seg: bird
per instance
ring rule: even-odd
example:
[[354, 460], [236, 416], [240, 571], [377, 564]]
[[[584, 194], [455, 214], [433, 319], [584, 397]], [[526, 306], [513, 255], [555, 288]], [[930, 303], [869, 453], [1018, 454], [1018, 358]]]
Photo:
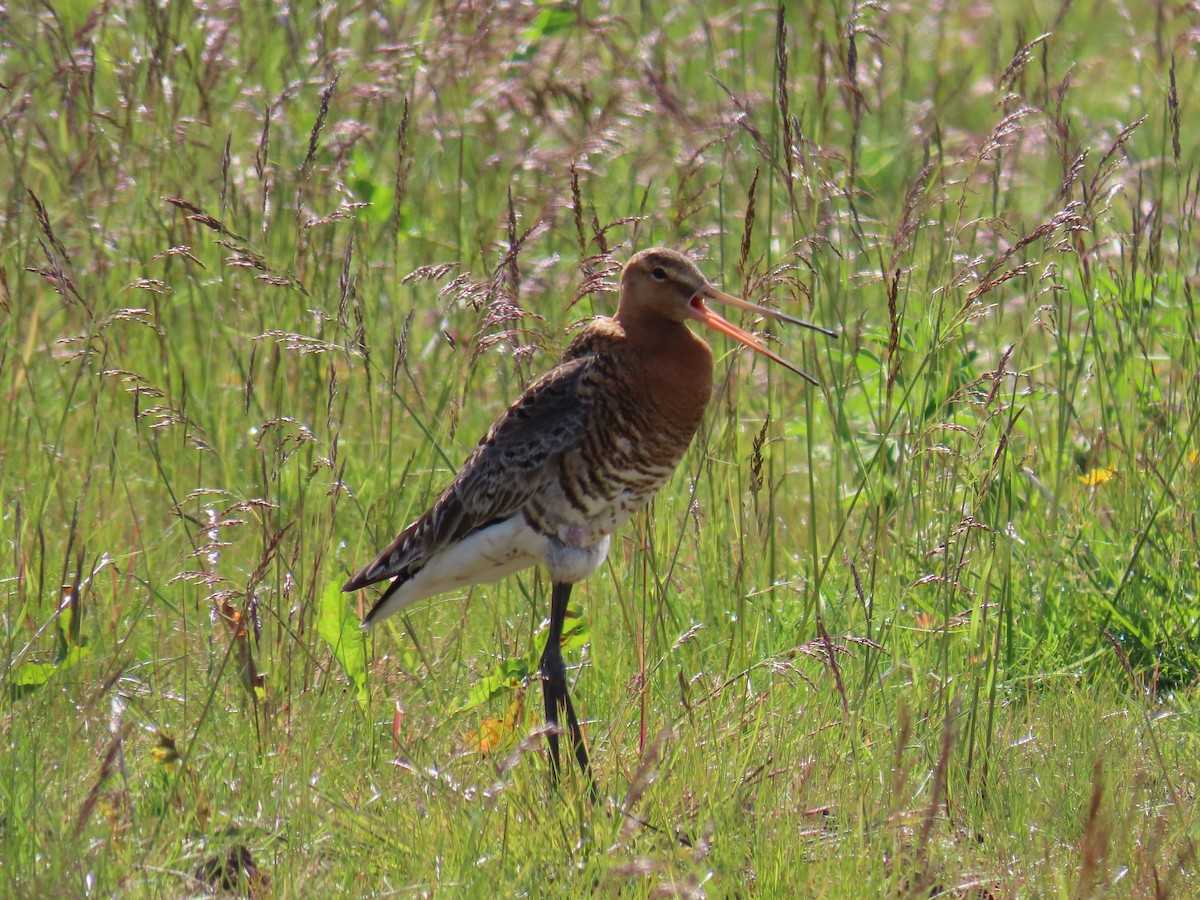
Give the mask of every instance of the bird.
[[584, 737], [569, 692], [560, 644], [572, 587], [594, 572], [606, 558], [613, 535], [647, 504], [673, 473], [702, 422], [713, 387], [713, 355], [709, 345], [687, 325], [694, 321], [728, 336], [816, 385], [816, 379], [776, 354], [759, 339], [721, 317], [706, 304], [712, 302], [838, 337], [837, 332], [727, 294], [714, 287], [690, 258], [672, 249], [652, 248], [634, 254], [621, 271], [617, 313], [593, 318], [575, 336], [555, 366], [531, 384], [497, 419], [432, 505], [342, 586], [345, 593], [390, 581], [361, 623], [364, 630], [419, 600], [474, 585], [490, 583], [539, 564], [548, 569], [551, 585], [549, 628], [540, 663], [552, 783], [560, 776], [559, 740], [564, 716], [573, 753], [594, 798], [597, 788]]

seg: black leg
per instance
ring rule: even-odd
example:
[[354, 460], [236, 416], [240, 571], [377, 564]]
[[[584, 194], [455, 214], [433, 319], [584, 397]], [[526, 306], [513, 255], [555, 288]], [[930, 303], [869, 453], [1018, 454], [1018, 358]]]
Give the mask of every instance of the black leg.
[[595, 798], [597, 790], [582, 732], [569, 693], [566, 678], [566, 669], [561, 652], [561, 640], [569, 597], [572, 589], [572, 584], [554, 584], [552, 588], [551, 611], [549, 632], [539, 667], [543, 682], [546, 721], [551, 727], [548, 733], [552, 778], [557, 781], [560, 771], [559, 736], [561, 731], [560, 716], [565, 713], [567, 729], [580, 770], [588, 780], [591, 794]]

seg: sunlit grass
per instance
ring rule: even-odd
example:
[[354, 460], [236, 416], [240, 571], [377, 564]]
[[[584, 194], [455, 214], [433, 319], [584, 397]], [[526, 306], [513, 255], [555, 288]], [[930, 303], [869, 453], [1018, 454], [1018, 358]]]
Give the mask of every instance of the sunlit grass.
[[[177, 4], [11, 8], [0, 32], [0, 186], [0, 476], [5, 658], [0, 878], [12, 896], [366, 893], [874, 896], [1191, 896], [1198, 888], [1196, 676], [1200, 631], [1196, 197], [1200, 194], [1191, 90], [1197, 71], [1189, 10], [1039, 4], [855, 7], [815, 2], [779, 9], [419, 4], [214, 8]], [[537, 682], [524, 683], [547, 610], [544, 572], [415, 606], [367, 635], [364, 661], [351, 626], [372, 596], [336, 598], [336, 587], [422, 509], [522, 385], [552, 364], [581, 317], [612, 312], [619, 263], [653, 243], [687, 250], [723, 288], [841, 329], [837, 342], [770, 325], [785, 354], [821, 378], [815, 390], [716, 339], [717, 384], [708, 419], [670, 484], [615, 540], [607, 565], [577, 589], [571, 673], [605, 800], [593, 807], [577, 776], [549, 785]]]

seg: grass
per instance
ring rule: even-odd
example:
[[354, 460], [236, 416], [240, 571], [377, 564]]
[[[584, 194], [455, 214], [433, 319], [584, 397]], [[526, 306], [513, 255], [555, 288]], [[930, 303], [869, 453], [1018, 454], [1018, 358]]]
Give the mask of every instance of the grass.
[[[400, 4], [255, 6], [65, 2], [7, 9], [1, 34], [0, 461], [4, 669], [0, 798], [0, 886], [8, 896], [372, 893], [995, 897], [1194, 896], [1200, 888], [1198, 669], [1200, 659], [1198, 258], [1194, 13], [1177, 5], [1066, 4], [697, 6]], [[669, 486], [615, 539], [608, 563], [579, 589], [569, 659], [605, 801], [591, 806], [577, 777], [549, 786], [532, 666], [549, 590], [538, 571], [412, 608], [361, 640], [354, 625], [373, 595], [342, 599], [335, 588], [428, 502], [499, 411], [565, 347], [573, 321], [613, 310], [615, 272], [633, 250], [660, 243], [688, 251], [719, 286], [842, 329], [838, 343], [774, 327], [785, 354], [820, 376], [819, 391], [714, 339], [719, 381], [707, 422]]]

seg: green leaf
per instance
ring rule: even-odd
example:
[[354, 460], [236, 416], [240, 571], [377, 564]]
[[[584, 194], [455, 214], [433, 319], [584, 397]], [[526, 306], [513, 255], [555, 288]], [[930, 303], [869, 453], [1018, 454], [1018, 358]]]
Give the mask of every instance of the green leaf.
[[13, 671], [10, 680], [10, 689], [14, 698], [19, 698], [29, 695], [45, 684], [58, 672], [72, 667], [91, 654], [91, 648], [81, 645], [71, 645], [62, 657], [53, 662], [24, 662]]
[[564, 654], [582, 647], [590, 641], [590, 627], [587, 621], [578, 610], [568, 609], [566, 620], [564, 626], [561, 642], [561, 649]]
[[540, 39], [568, 30], [577, 23], [577, 16], [573, 8], [568, 5], [556, 3], [543, 7], [536, 19], [522, 32], [517, 51], [509, 57], [511, 62], [528, 62], [533, 56]]
[[520, 688], [525, 683], [536, 666], [536, 660], [532, 654], [522, 657], [503, 661], [488, 675], [483, 678], [471, 688], [466, 699], [460, 707], [460, 712], [465, 712], [481, 706], [500, 694]]
[[358, 701], [365, 705], [369, 699], [366, 642], [358, 621], [351, 611], [336, 583], [330, 583], [323, 592], [318, 619], [318, 632], [330, 647], [341, 668], [354, 685]]
[[358, 210], [355, 214], [357, 218], [375, 222], [383, 222], [389, 218], [395, 193], [392, 184], [380, 181], [376, 174], [376, 158], [360, 150], [355, 150], [351, 157], [345, 178], [346, 183], [358, 201], [370, 203], [370, 207]]
[[72, 649], [86, 645], [86, 639], [81, 638], [79, 620], [76, 615], [78, 599], [63, 606], [56, 623], [56, 650], [54, 662], [57, 666], [63, 663], [70, 657]]
[[[549, 627], [544, 627], [537, 636], [530, 652], [520, 657], [504, 660], [472, 687], [460, 707], [460, 712], [467, 712], [484, 704], [501, 694], [521, 688], [538, 670]], [[568, 608], [561, 640], [562, 653], [566, 653], [582, 647], [590, 641], [590, 627], [577, 608]]]
[[14, 698], [27, 696], [46, 683], [58, 667], [52, 663], [43, 663], [25, 662], [18, 666], [13, 672], [10, 679], [10, 688]]

